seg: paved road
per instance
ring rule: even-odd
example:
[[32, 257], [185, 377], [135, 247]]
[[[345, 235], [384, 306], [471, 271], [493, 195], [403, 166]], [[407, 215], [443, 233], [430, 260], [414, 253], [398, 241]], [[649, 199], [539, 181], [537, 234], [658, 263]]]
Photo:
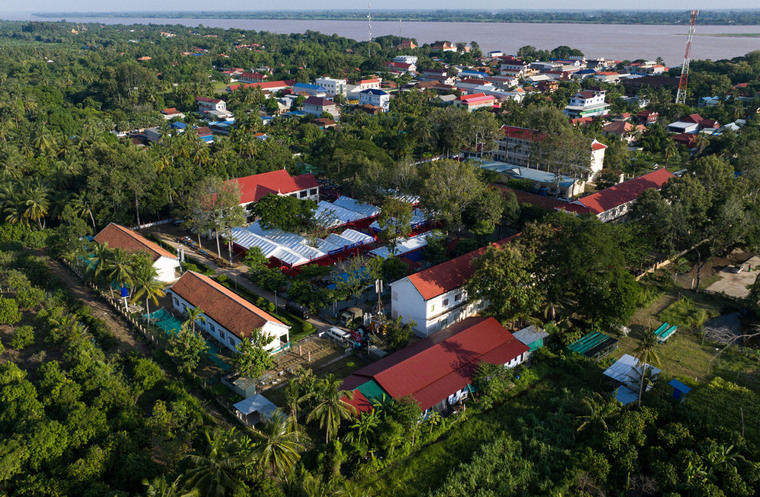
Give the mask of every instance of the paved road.
[[[286, 295], [278, 294], [276, 295], [272, 292], [258, 286], [251, 282], [248, 276], [248, 267], [244, 265], [239, 265], [231, 267], [220, 267], [214, 260], [186, 245], [180, 244], [172, 237], [160, 232], [154, 231], [153, 234], [176, 249], [181, 246], [185, 253], [200, 260], [204, 264], [218, 273], [226, 275], [232, 283], [233, 288], [238, 285], [262, 297], [271, 302], [274, 302], [280, 306], [284, 306], [286, 302]], [[320, 331], [325, 330], [332, 326], [328, 323], [320, 319], [312, 317], [308, 321]]]
[[[734, 273], [724, 270], [719, 273], [720, 279], [708, 287], [705, 291], [717, 293], [724, 293], [729, 296], [739, 298], [746, 298], [749, 294], [749, 286], [754, 283], [759, 274], [760, 264], [760, 256], [755, 256], [743, 263], [746, 269], [739, 273]], [[746, 270], [751, 267], [751, 271]]]

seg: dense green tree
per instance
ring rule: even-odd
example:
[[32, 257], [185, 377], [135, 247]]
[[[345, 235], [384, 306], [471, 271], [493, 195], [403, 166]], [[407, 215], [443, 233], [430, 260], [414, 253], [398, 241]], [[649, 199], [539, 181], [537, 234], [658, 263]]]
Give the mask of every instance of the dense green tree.
[[315, 392], [307, 394], [306, 398], [313, 398], [317, 403], [307, 417], [307, 422], [317, 421], [320, 428], [325, 429], [325, 444], [329, 443], [331, 437], [336, 437], [343, 420], [347, 420], [356, 414], [356, 409], [350, 404], [343, 400], [344, 397], [348, 399], [353, 399], [354, 395], [353, 391], [339, 389], [342, 382], [331, 374], [317, 381]]
[[249, 337], [242, 340], [236, 347], [237, 353], [233, 358], [234, 365], [238, 373], [244, 376], [256, 379], [260, 377], [263, 372], [273, 367], [274, 362], [269, 351], [264, 348], [274, 340], [274, 336], [265, 334], [258, 328], [252, 331]]

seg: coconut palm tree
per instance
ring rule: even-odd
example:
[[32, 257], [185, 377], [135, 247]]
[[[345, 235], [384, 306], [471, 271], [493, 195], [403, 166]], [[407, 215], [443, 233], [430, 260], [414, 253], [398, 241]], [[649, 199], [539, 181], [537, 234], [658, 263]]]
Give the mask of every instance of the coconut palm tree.
[[24, 210], [22, 216], [26, 219], [38, 223], [40, 228], [44, 228], [44, 219], [48, 212], [50, 205], [50, 190], [39, 181], [24, 184], [20, 198], [21, 204]]
[[122, 249], [116, 248], [111, 252], [111, 256], [107, 261], [107, 265], [106, 269], [107, 273], [106, 277], [111, 289], [112, 297], [113, 295], [113, 286], [117, 285], [119, 288], [133, 284], [133, 271], [132, 258], [129, 253]]
[[93, 214], [91, 204], [85, 192], [80, 192], [72, 196], [69, 204], [77, 215], [81, 217], [88, 216], [90, 219], [93, 226], [93, 230], [97, 231], [96, 223]]
[[232, 431], [226, 432], [221, 430], [217, 430], [212, 434], [206, 431], [205, 436], [208, 446], [204, 454], [189, 454], [184, 458], [188, 463], [190, 468], [183, 477], [183, 488], [193, 492], [202, 497], [220, 497], [231, 494], [240, 487], [241, 483], [236, 473], [242, 462], [238, 452], [239, 444], [235, 439]]
[[97, 283], [105, 272], [108, 266], [113, 252], [108, 246], [107, 242], [101, 243], [103, 244], [97, 243], [95, 244], [89, 257], [86, 266], [85, 273], [92, 281]]
[[639, 359], [642, 370], [641, 372], [640, 389], [638, 402], [638, 406], [640, 406], [645, 382], [647, 377], [646, 370], [650, 362], [659, 365], [660, 361], [658, 354], [657, 355], [658, 338], [653, 329], [650, 329], [643, 333], [639, 340], [638, 346], [635, 350], [635, 357]]
[[194, 491], [189, 492], [185, 491], [181, 488], [181, 476], [169, 484], [164, 475], [155, 478], [151, 481], [144, 479], [142, 484], [146, 486], [146, 497], [193, 497], [197, 495]]
[[314, 397], [318, 401], [316, 406], [307, 417], [307, 422], [318, 421], [319, 427], [325, 429], [325, 443], [328, 444], [330, 437], [336, 436], [339, 430], [342, 421], [350, 418], [356, 414], [356, 408], [343, 400], [343, 397], [353, 400], [354, 395], [353, 391], [345, 390], [340, 389], [341, 381], [330, 374], [318, 382], [316, 391], [306, 397]]
[[196, 322], [199, 321], [205, 323], [206, 319], [203, 310], [199, 307], [190, 308], [188, 307], [185, 311], [187, 318], [182, 324], [183, 328], [190, 328], [194, 334], [196, 330], [195, 328]]
[[300, 451], [304, 450], [304, 446], [298, 442], [297, 435], [287, 417], [280, 410], [276, 410], [259, 431], [255, 432], [254, 443], [247, 452], [247, 456], [252, 458], [256, 466], [271, 472], [271, 474], [280, 477], [289, 473], [301, 456]]
[[585, 397], [582, 402], [587, 413], [578, 417], [582, 422], [576, 430], [581, 431], [591, 426], [598, 426], [607, 431], [607, 420], [617, 414], [619, 408], [619, 404], [615, 402], [609, 402], [600, 393], [595, 393], [593, 397]]
[[368, 448], [370, 444], [370, 439], [374, 436], [375, 432], [379, 425], [380, 421], [376, 414], [376, 411], [364, 412], [350, 427], [351, 430], [346, 437], [347, 441], [355, 443], [359, 447]]
[[132, 304], [144, 295], [145, 299], [146, 312], [149, 320], [150, 320], [149, 302], [152, 300], [158, 306], [158, 298], [165, 296], [164, 286], [160, 281], [156, 280], [157, 272], [153, 266], [144, 266], [135, 273], [133, 284], [135, 290], [132, 297]]

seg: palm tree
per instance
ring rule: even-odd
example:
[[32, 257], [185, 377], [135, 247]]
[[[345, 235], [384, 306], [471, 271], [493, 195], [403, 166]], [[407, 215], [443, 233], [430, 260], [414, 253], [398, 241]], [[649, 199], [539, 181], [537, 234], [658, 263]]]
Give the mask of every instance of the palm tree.
[[176, 479], [172, 483], [168, 483], [164, 475], [155, 478], [151, 481], [144, 479], [142, 484], [147, 487], [146, 492], [146, 497], [193, 497], [197, 494], [193, 491], [189, 492], [183, 491], [181, 488], [181, 477]]
[[656, 350], [658, 345], [658, 338], [653, 329], [649, 329], [647, 332], [643, 333], [639, 340], [639, 343], [635, 351], [635, 357], [639, 359], [642, 370], [641, 373], [640, 389], [638, 403], [639, 407], [641, 403], [644, 385], [646, 378], [646, 370], [650, 362], [659, 365], [660, 360]]
[[92, 248], [92, 252], [88, 256], [86, 268], [86, 273], [93, 282], [97, 282], [108, 266], [112, 255], [112, 251], [108, 246], [108, 242], [102, 243], [95, 243]]
[[300, 385], [296, 378], [292, 378], [288, 383], [285, 389], [285, 397], [286, 405], [289, 421], [296, 435], [296, 441], [298, 441], [298, 409], [303, 398], [301, 391]]
[[343, 396], [352, 400], [354, 396], [354, 391], [344, 390], [340, 389], [341, 381], [330, 374], [318, 382], [316, 391], [308, 395], [308, 397], [314, 397], [318, 402], [316, 406], [307, 417], [307, 422], [318, 420], [320, 428], [325, 428], [325, 443], [328, 444], [331, 436], [337, 435], [342, 420], [351, 418], [356, 412], [356, 408], [343, 400]]
[[240, 481], [236, 473], [242, 462], [238, 454], [238, 445], [231, 432], [217, 430], [212, 434], [207, 431], [205, 435], [208, 446], [205, 455], [195, 454], [189, 454], [184, 458], [189, 464], [190, 468], [183, 477], [184, 489], [196, 492], [198, 496], [219, 497], [231, 494], [240, 487]]
[[669, 139], [667, 145], [664, 150], [664, 154], [666, 161], [666, 168], [669, 163], [669, 159], [670, 160], [678, 155], [678, 147], [675, 141]]
[[297, 433], [293, 428], [288, 419], [280, 410], [276, 410], [260, 430], [255, 433], [255, 441], [247, 455], [253, 458], [257, 466], [270, 470], [273, 475], [281, 477], [289, 472], [300, 458], [300, 451], [304, 450], [304, 446], [298, 442]]
[[50, 319], [51, 331], [51, 335], [55, 343], [60, 343], [78, 340], [87, 337], [88, 328], [78, 320], [77, 316], [73, 314], [65, 314], [59, 317]]
[[165, 296], [164, 287], [160, 281], [156, 280], [157, 272], [153, 266], [145, 266], [134, 275], [134, 287], [135, 291], [132, 298], [132, 304], [144, 295], [145, 299], [146, 312], [148, 317], [148, 322], [150, 322], [150, 316], [149, 303], [151, 299], [158, 306], [158, 298]]
[[93, 226], [93, 230], [97, 231], [96, 225], [92, 210], [91, 204], [84, 191], [79, 193], [75, 194], [71, 197], [70, 205], [73, 209], [76, 214], [81, 217], [89, 216]]
[[133, 273], [132, 258], [129, 253], [122, 249], [118, 248], [111, 251], [111, 256], [107, 261], [107, 277], [111, 291], [113, 297], [113, 288], [114, 284], [120, 288], [132, 284], [133, 280]]
[[605, 431], [608, 429], [607, 424], [607, 420], [616, 414], [619, 406], [616, 402], [608, 402], [602, 395], [597, 392], [593, 398], [585, 397], [582, 402], [586, 409], [587, 414], [579, 416], [579, 419], [583, 421], [576, 431], [581, 431], [590, 426], [599, 426]]
[[698, 154], [701, 155], [705, 148], [710, 144], [710, 140], [709, 136], [703, 133], [697, 133], [694, 140], [694, 143], [698, 150]]
[[362, 414], [350, 427], [351, 430], [348, 434], [346, 438], [348, 441], [353, 442], [359, 447], [369, 448], [370, 440], [374, 434], [380, 423], [375, 410]]
[[37, 222], [40, 228], [44, 228], [44, 219], [48, 212], [50, 205], [49, 196], [50, 190], [39, 181], [25, 184], [22, 191], [20, 200], [24, 208], [22, 216], [26, 219]]
[[438, 412], [434, 411], [429, 415], [427, 420], [430, 426], [430, 432], [432, 435], [432, 429], [443, 421], [443, 417]]
[[182, 324], [182, 328], [186, 328], [190, 327], [193, 333], [195, 333], [195, 326], [197, 321], [205, 323], [206, 319], [204, 315], [204, 311], [199, 307], [190, 308], [188, 306], [185, 311], [187, 318]]

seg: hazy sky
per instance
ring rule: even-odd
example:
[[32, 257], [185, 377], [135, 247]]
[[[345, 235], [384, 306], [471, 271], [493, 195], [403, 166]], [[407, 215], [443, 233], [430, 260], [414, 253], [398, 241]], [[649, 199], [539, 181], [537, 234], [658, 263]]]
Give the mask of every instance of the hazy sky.
[[[405, 0], [374, 0], [375, 8], [392, 9], [454, 9], [466, 7], [473, 9], [519, 9], [529, 7], [533, 9], [618, 9], [628, 7], [639, 9], [671, 9], [686, 10], [696, 8], [714, 9], [749, 8], [760, 8], [760, 3], [756, 0], [728, 0], [717, 4], [712, 0], [673, 0], [666, 2], [659, 0], [639, 0], [635, 2], [611, 2], [607, 0], [534, 0], [528, 4], [524, 2], [496, 0], [481, 0], [464, 4], [458, 0], [419, 0], [412, 2]], [[227, 0], [223, 2], [210, 2], [206, 0], [162, 0], [152, 3], [128, 2], [112, 0], [30, 0], [24, 1], [0, 0], [0, 12], [41, 12], [45, 11], [60, 12], [88, 11], [93, 12], [118, 11], [179, 10], [185, 11], [200, 10], [261, 10], [284, 9], [315, 9], [315, 1], [291, 0], [282, 4], [247, 0]], [[366, 1], [325, 0], [319, 3], [320, 9], [366, 9]]]

